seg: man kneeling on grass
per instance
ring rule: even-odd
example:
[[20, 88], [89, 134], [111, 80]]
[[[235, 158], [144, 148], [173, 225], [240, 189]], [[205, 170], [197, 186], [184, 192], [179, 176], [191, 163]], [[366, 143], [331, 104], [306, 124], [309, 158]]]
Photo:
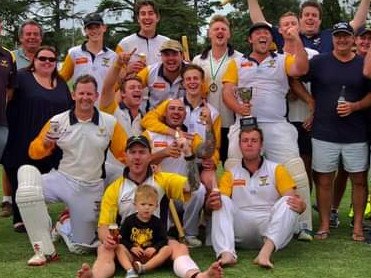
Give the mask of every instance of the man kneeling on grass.
[[[150, 144], [147, 138], [143, 136], [133, 136], [128, 139], [126, 146], [126, 167], [122, 177], [118, 179], [107, 188], [102, 199], [99, 221], [98, 235], [101, 242], [98, 248], [97, 258], [92, 268], [84, 263], [76, 275], [81, 278], [101, 278], [112, 277], [115, 272], [115, 258], [118, 245], [114, 237], [109, 230], [110, 223], [116, 223], [118, 214], [124, 219], [134, 213], [136, 209], [133, 204], [135, 192], [140, 184], [148, 184], [157, 189], [159, 201], [166, 194], [168, 198], [183, 200], [190, 197], [191, 192], [198, 189], [190, 180], [183, 176], [177, 174], [160, 172], [160, 171], [153, 172], [150, 165], [151, 157], [151, 149]], [[174, 240], [169, 240], [168, 245], [171, 250], [171, 259], [173, 262], [174, 273], [179, 277], [192, 278], [218, 278], [223, 276], [223, 271], [218, 262], [214, 262], [206, 271], [202, 272], [190, 256], [187, 246]], [[165, 260], [168, 255], [164, 250], [161, 257], [157, 263], [153, 261], [151, 266], [150, 261], [146, 263], [134, 263], [139, 273], [143, 270], [149, 270], [159, 265]], [[134, 274], [131, 265], [123, 266]], [[159, 215], [158, 208], [154, 214]]]

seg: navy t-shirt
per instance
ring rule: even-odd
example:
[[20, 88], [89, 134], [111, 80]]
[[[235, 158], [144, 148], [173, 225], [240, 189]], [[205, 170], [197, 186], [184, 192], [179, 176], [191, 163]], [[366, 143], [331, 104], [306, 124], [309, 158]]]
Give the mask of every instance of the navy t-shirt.
[[[301, 34], [300, 34], [304, 47], [316, 50], [320, 53], [326, 53], [331, 52], [333, 48], [332, 39], [331, 29], [327, 29], [320, 31], [317, 35], [310, 37], [306, 37], [305, 35]], [[278, 31], [278, 27], [274, 26], [273, 27], [273, 41], [276, 43], [278, 51], [281, 52], [284, 45], [284, 40], [282, 36]]]
[[311, 81], [311, 86], [312, 94], [315, 100], [315, 109], [312, 133], [313, 138], [325, 141], [339, 143], [349, 143], [366, 142], [367, 138], [366, 133], [367, 123], [365, 115], [365, 111], [360, 111], [354, 112], [345, 117], [339, 117], [336, 110], [338, 100], [342, 86], [345, 86], [345, 100], [353, 102], [360, 100], [369, 92], [371, 92], [371, 80], [366, 79], [362, 74], [363, 66], [363, 58], [357, 55], [350, 62], [341, 62], [331, 53], [325, 53], [314, 56], [310, 61], [310, 69], [307, 75], [302, 79], [305, 81]]

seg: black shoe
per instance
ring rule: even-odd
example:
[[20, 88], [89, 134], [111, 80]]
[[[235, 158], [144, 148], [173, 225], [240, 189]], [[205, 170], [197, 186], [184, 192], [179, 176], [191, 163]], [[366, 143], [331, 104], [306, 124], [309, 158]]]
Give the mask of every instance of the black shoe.
[[14, 231], [18, 233], [27, 233], [27, 231], [24, 224], [20, 222], [15, 224], [14, 225]]

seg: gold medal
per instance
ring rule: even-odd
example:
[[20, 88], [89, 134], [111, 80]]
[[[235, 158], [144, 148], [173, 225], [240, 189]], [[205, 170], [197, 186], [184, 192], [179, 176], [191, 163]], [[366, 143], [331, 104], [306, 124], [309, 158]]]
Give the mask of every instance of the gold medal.
[[218, 88], [217, 84], [213, 82], [214, 83], [210, 84], [209, 89], [210, 92], [215, 93], [218, 89]]

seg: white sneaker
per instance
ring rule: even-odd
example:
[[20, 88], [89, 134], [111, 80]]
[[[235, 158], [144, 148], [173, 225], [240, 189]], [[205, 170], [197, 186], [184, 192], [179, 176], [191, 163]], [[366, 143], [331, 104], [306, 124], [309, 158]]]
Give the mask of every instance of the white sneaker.
[[188, 246], [188, 247], [192, 248], [201, 247], [202, 245], [202, 241], [200, 240], [195, 236], [186, 236], [185, 239]]

